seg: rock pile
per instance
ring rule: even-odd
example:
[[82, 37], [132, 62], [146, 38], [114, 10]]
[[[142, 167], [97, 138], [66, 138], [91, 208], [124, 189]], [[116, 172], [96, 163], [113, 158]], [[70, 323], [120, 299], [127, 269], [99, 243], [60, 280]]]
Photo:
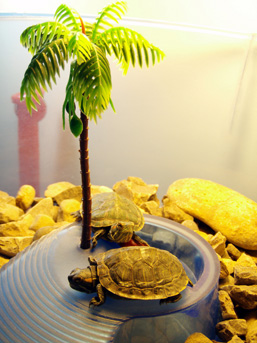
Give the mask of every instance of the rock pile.
[[[217, 324], [216, 330], [218, 335], [224, 342], [235, 343], [257, 343], [257, 216], [257, 204], [233, 191], [209, 181], [197, 179], [187, 179], [179, 180], [170, 186], [161, 203], [157, 197], [158, 185], [146, 184], [142, 179], [135, 177], [128, 177], [127, 179], [117, 182], [112, 189], [102, 186], [91, 186], [92, 194], [114, 191], [132, 200], [140, 207], [143, 212], [171, 219], [193, 230], [204, 238], [214, 249], [220, 261], [221, 269], [220, 273], [219, 294], [222, 321]], [[70, 225], [75, 219], [72, 213], [80, 209], [82, 195], [81, 188], [68, 182], [58, 182], [47, 187], [44, 198], [36, 198], [34, 188], [26, 184], [20, 188], [15, 198], [0, 190], [0, 267], [34, 241], [58, 227]], [[186, 343], [201, 342], [213, 342], [200, 333], [196, 333], [187, 338]]]
[[[9, 261], [9, 259], [19, 253], [33, 242], [48, 233], [62, 226], [64, 227], [75, 221], [75, 217], [72, 214], [80, 209], [82, 194], [81, 187], [72, 184], [68, 182], [60, 182], [49, 185], [45, 192], [45, 198], [39, 198], [35, 197], [35, 189], [29, 185], [24, 185], [19, 189], [16, 197], [11, 196], [5, 192], [0, 191], [0, 268]], [[113, 191], [109, 188], [100, 186], [92, 186], [92, 194], [109, 191]]]

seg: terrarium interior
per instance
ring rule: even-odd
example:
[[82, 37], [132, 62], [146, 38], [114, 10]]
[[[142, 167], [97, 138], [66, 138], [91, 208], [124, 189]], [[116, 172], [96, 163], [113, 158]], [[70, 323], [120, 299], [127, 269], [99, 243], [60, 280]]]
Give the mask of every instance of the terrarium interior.
[[[166, 55], [164, 61], [153, 68], [129, 68], [127, 75], [123, 76], [115, 62], [110, 59], [113, 88], [111, 97], [116, 109], [116, 115], [110, 107], [96, 123], [90, 121], [89, 136], [91, 183], [112, 188], [115, 183], [130, 176], [140, 177], [147, 183], [159, 187], [157, 195], [160, 200], [167, 192], [169, 186], [179, 179], [191, 178], [207, 179], [226, 186], [257, 202], [256, 155], [256, 137], [257, 117], [255, 111], [257, 86], [256, 69], [257, 27], [255, 17], [257, 6], [254, 2], [217, 1], [215, 5], [197, 0], [187, 5], [176, 0], [169, 2], [141, 1], [127, 0], [129, 11], [123, 25], [143, 34], [151, 43], [159, 47]], [[55, 1], [38, 5], [26, 0], [22, 5], [5, 4], [0, 6], [0, 26], [2, 34], [1, 74], [0, 159], [0, 190], [16, 196], [18, 189], [24, 184], [30, 184], [35, 188], [38, 196], [46, 196], [47, 185], [66, 180], [74, 185], [81, 185], [78, 141], [68, 129], [62, 131], [62, 107], [69, 70], [68, 64], [50, 93], [46, 92], [38, 111], [30, 117], [25, 105], [19, 101], [19, 91], [22, 78], [31, 57], [19, 43], [20, 34], [28, 26], [49, 20], [59, 4]], [[38, 291], [35, 280], [52, 280], [58, 292], [59, 285], [65, 292], [63, 298], [66, 305], [67, 293], [72, 295], [70, 303], [77, 319], [77, 304], [89, 299], [72, 294], [67, 281], [68, 268], [63, 274], [56, 261], [63, 265], [62, 257], [70, 251], [69, 263], [76, 264], [77, 254], [83, 262], [86, 255], [72, 237], [70, 241], [66, 239], [71, 231], [80, 241], [80, 226], [75, 226], [42, 238], [41, 251], [50, 251], [45, 261], [37, 252], [37, 243], [25, 250], [2, 269], [2, 288], [5, 305], [14, 304], [13, 310], [22, 302], [21, 298], [8, 302], [16, 292], [17, 276], [16, 269], [25, 271], [25, 277], [21, 277], [29, 287]], [[207, 269], [214, 277], [209, 295], [214, 302], [209, 304], [216, 315], [210, 317], [211, 334], [214, 338], [214, 326], [218, 320], [217, 293], [219, 262], [211, 246], [194, 232], [189, 242], [195, 251], [193, 268], [198, 269], [192, 292], [197, 294], [202, 272]], [[93, 22], [96, 12], [110, 3], [105, 0], [83, 4], [79, 1], [73, 1], [71, 6], [81, 13], [85, 21]], [[118, 338], [130, 332], [133, 337], [141, 328], [140, 319], [132, 331], [130, 321], [117, 333], [114, 328], [110, 336]], [[157, 234], [157, 243], [152, 238], [160, 231], [146, 224], [138, 236], [149, 234], [149, 242], [162, 246], [163, 242]], [[29, 257], [36, 253], [39, 259], [33, 259], [36, 268], [42, 275], [26, 278], [27, 266], [31, 266]], [[183, 242], [181, 230], [190, 235], [191, 230], [175, 223], [175, 242]], [[86, 302], [86, 308], [81, 317], [102, 314], [100, 309], [91, 311]], [[189, 305], [190, 325], [201, 321]], [[207, 261], [201, 249], [211, 250], [210, 260], [213, 265], [204, 269]], [[115, 315], [123, 313], [108, 300], [105, 308], [109, 311], [108, 304]], [[198, 252], [194, 245], [194, 239], [202, 241]], [[197, 195], [208, 200], [208, 192], [203, 194], [199, 191]], [[53, 267], [49, 268], [51, 254], [55, 257]], [[54, 270], [50, 278], [46, 278], [45, 271]], [[181, 339], [181, 343], [192, 331], [192, 327]], [[190, 251], [181, 244], [187, 258]], [[44, 260], [47, 268], [37, 267]], [[168, 220], [151, 217], [150, 221]], [[101, 241], [98, 247], [106, 243], [109, 250], [109, 242]], [[183, 302], [188, 299], [187, 295], [188, 289], [184, 294]], [[51, 239], [57, 245], [51, 250]], [[21, 266], [27, 260], [26, 269]], [[44, 314], [40, 309], [38, 318]], [[15, 282], [10, 281], [13, 273]], [[13, 287], [6, 287], [8, 281]]]
[[[194, 2], [188, 7], [178, 1], [164, 2], [163, 6], [140, 2], [140, 6], [134, 1], [128, 1], [129, 10], [127, 14], [126, 25], [142, 33], [148, 40], [162, 49], [166, 55], [165, 60], [153, 68], [130, 68], [125, 78], [116, 66], [116, 62], [111, 61], [113, 88], [112, 97], [117, 113], [107, 110], [97, 125], [90, 123], [89, 140], [91, 183], [111, 187], [114, 183], [131, 175], [141, 177], [148, 183], [159, 184], [158, 194], [160, 199], [174, 180], [186, 177], [198, 177], [218, 182], [238, 191], [256, 201], [257, 188], [256, 173], [257, 165], [256, 152], [256, 86], [256, 24], [253, 14], [254, 1], [248, 1], [243, 4], [217, 2], [214, 9], [211, 4]], [[22, 77], [31, 57], [19, 42], [20, 33], [27, 27], [41, 21], [46, 12], [51, 17], [56, 7], [55, 1], [47, 5], [25, 2], [22, 8], [6, 4], [2, 8], [1, 21], [2, 43], [5, 53], [1, 55], [1, 93], [0, 140], [1, 144], [0, 165], [0, 189], [16, 196], [21, 180], [26, 181], [26, 171], [29, 176], [26, 183], [31, 183], [30, 164], [20, 176], [19, 161], [19, 147], [25, 142], [18, 135], [18, 105], [12, 98], [19, 90]], [[51, 92], [45, 93], [44, 118], [38, 122], [39, 153], [34, 156], [39, 162], [38, 175], [39, 179], [38, 194], [42, 196], [48, 184], [64, 180], [80, 185], [78, 142], [68, 130], [62, 131], [61, 111], [68, 74], [67, 67]], [[90, 21], [95, 13], [109, 2], [101, 1], [72, 4], [80, 13], [93, 14], [84, 19]], [[36, 148], [29, 143], [23, 155], [33, 157]], [[27, 135], [36, 134], [34, 130]], [[22, 11], [29, 15], [21, 15]]]

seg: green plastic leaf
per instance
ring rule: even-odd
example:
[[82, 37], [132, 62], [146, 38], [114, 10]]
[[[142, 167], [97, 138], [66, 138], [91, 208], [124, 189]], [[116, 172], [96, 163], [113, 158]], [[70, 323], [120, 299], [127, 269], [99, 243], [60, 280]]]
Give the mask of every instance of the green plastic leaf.
[[118, 1], [118, 2], [112, 4], [105, 7], [99, 14], [99, 15], [96, 20], [96, 23], [92, 32], [92, 40], [94, 43], [97, 36], [97, 35], [108, 28], [113, 27], [113, 25], [117, 24], [119, 19], [122, 19], [122, 16], [126, 13], [127, 9], [127, 5], [126, 2], [122, 1]]

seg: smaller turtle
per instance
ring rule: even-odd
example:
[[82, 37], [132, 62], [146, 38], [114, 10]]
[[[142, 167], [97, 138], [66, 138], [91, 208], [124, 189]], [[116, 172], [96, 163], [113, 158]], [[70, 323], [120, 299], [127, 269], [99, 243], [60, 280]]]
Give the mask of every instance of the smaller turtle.
[[116, 295], [131, 299], [149, 300], [160, 299], [160, 303], [176, 302], [182, 297], [180, 293], [189, 283], [192, 287], [193, 284], [187, 275], [181, 263], [176, 256], [165, 250], [147, 246], [137, 247], [125, 247], [116, 249], [112, 249], [103, 253], [100, 253], [93, 257], [89, 255], [89, 261], [90, 265], [84, 269], [75, 268], [68, 277], [70, 285], [73, 289], [83, 292], [90, 293], [97, 292], [97, 296], [92, 298], [89, 305], [99, 306], [105, 302], [106, 290]]
[[[91, 223], [94, 234], [92, 238], [92, 244], [94, 248], [100, 238], [101, 238], [123, 244], [134, 240], [138, 245], [149, 245], [137, 235], [136, 235], [134, 231], [138, 231], [142, 229], [144, 225], [144, 218], [142, 212], [135, 203], [125, 197], [120, 195], [115, 192], [108, 192], [96, 194], [92, 197], [92, 208]], [[77, 220], [81, 220], [81, 217], [76, 212]]]

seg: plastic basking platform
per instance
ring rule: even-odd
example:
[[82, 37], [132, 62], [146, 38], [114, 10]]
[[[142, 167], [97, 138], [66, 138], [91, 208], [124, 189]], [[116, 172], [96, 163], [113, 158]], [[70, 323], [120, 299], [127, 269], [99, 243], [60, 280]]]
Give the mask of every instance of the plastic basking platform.
[[101, 240], [93, 251], [80, 249], [81, 227], [75, 223], [63, 230], [59, 229], [44, 237], [34, 243], [1, 268], [0, 275], [0, 339], [2, 343], [51, 343], [112, 342], [135, 343], [150, 342], [166, 343], [170, 342], [183, 343], [189, 335], [195, 332], [202, 332], [210, 338], [215, 339], [215, 326], [219, 318], [218, 286], [219, 274], [219, 260], [210, 245], [196, 233], [173, 221], [145, 214], [145, 226], [138, 234], [152, 246], [167, 250], [178, 257], [184, 266], [189, 277], [194, 283], [194, 287], [187, 287], [182, 293], [182, 299], [175, 303], [160, 305], [159, 300], [131, 300], [108, 297], [103, 305], [93, 308], [89, 306], [89, 302], [94, 294], [87, 294], [78, 292], [70, 288], [67, 277], [75, 267], [85, 268], [88, 264], [88, 256], [110, 249], [119, 248], [117, 244]]

